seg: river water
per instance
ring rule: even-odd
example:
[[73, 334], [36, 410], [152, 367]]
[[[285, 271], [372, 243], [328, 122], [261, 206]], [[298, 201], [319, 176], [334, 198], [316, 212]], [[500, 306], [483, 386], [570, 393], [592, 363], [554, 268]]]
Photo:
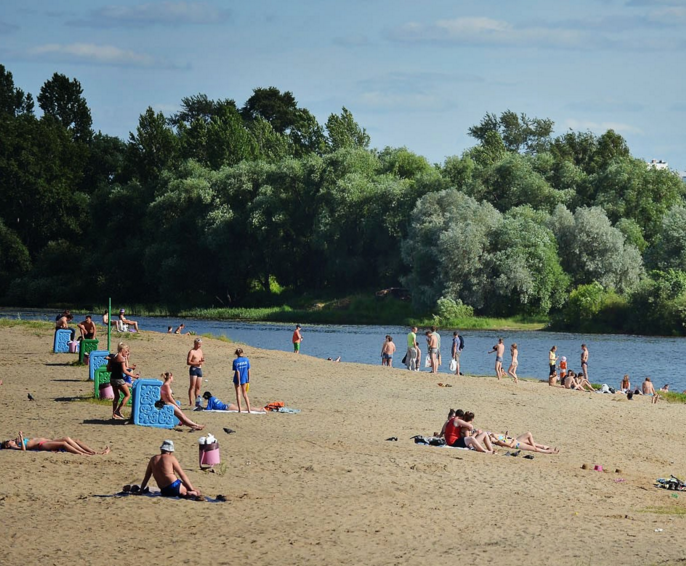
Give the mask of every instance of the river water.
[[[557, 345], [557, 355], [567, 357], [568, 369], [580, 371], [581, 343], [587, 344], [589, 351], [589, 377], [593, 383], [605, 383], [617, 389], [624, 373], [628, 373], [634, 388], [649, 375], [657, 388], [669, 382], [671, 391], [686, 391], [686, 378], [679, 367], [680, 359], [686, 359], [686, 338], [676, 338], [617, 335], [588, 335], [534, 331], [501, 332], [497, 331], [464, 331], [465, 348], [461, 357], [461, 368], [464, 374], [494, 375], [494, 354], [486, 354], [502, 336], [506, 345], [504, 365], [506, 371], [510, 361], [509, 345], [516, 342], [519, 350], [518, 376], [548, 379], [548, 352], [553, 345]], [[303, 325], [302, 354], [326, 359], [341, 356], [341, 361], [380, 365], [380, 354], [385, 335], [390, 333], [398, 349], [393, 360], [394, 367], [401, 367], [401, 361], [406, 349], [407, 327], [398, 327], [335, 325]], [[260, 348], [292, 352], [291, 336], [295, 325], [155, 317], [129, 317], [138, 321], [141, 329], [165, 333], [168, 327], [184, 322], [187, 330], [198, 334], [211, 333], [218, 336], [223, 335], [237, 342]], [[0, 310], [0, 317], [53, 321], [56, 313], [51, 310]], [[448, 373], [452, 335], [452, 330], [442, 330], [442, 373]], [[426, 352], [425, 337], [420, 333], [418, 337], [424, 359]], [[75, 314], [75, 320], [81, 320], [80, 315]], [[95, 323], [102, 323], [98, 315]]]

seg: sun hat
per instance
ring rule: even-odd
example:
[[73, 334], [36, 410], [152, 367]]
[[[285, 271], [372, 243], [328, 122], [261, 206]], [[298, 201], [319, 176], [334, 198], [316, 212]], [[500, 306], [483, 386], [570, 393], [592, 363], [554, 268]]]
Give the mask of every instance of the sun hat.
[[168, 452], [174, 452], [174, 444], [172, 440], [164, 440], [164, 441], [160, 447], [160, 450]]
[[567, 360], [565, 356], [562, 356], [561, 359], [561, 361], [566, 362]]
[[119, 309], [121, 310], [118, 312], [123, 313], [125, 312], [125, 309]]

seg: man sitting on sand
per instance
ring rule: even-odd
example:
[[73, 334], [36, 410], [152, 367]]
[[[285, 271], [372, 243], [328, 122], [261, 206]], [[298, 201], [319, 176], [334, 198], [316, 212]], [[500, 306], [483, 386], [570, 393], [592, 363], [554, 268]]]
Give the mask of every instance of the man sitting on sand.
[[142, 494], [152, 475], [161, 491], [161, 495], [167, 497], [201, 497], [200, 491], [195, 489], [181, 467], [178, 461], [173, 454], [174, 450], [174, 444], [172, 440], [165, 440], [162, 444], [160, 448], [161, 453], [151, 458], [148, 464], [142, 484], [138, 493]]
[[95, 324], [92, 320], [91, 315], [87, 315], [83, 321], [76, 326], [79, 328], [81, 334], [81, 338], [86, 339], [95, 339], [97, 332], [97, 328]]
[[655, 404], [659, 401], [659, 397], [655, 391], [654, 387], [651, 381], [650, 377], [646, 377], [642, 385], [642, 394], [652, 396], [651, 404]]

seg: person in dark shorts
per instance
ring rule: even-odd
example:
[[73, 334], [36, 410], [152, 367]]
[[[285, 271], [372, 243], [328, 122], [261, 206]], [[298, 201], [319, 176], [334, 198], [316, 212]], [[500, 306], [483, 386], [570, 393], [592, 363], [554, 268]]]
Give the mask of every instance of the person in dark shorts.
[[160, 447], [160, 454], [152, 457], [149, 461], [144, 478], [138, 493], [142, 494], [152, 475], [161, 491], [161, 495], [167, 497], [201, 497], [200, 491], [194, 488], [189, 479], [181, 467], [178, 461], [173, 454], [174, 450], [174, 444], [172, 440], [165, 440]]
[[193, 406], [197, 398], [200, 394], [202, 383], [203, 372], [202, 371], [202, 365], [205, 361], [203, 352], [201, 348], [202, 344], [202, 339], [198, 337], [194, 339], [194, 344], [192, 349], [188, 352], [187, 359], [187, 364], [189, 367], [189, 388], [188, 393], [189, 401], [189, 405]]

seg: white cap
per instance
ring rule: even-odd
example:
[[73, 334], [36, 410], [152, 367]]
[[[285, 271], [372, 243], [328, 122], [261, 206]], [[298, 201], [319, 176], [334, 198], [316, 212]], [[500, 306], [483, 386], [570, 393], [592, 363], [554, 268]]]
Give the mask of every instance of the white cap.
[[174, 444], [172, 440], [164, 440], [164, 441], [160, 447], [160, 450], [168, 452], [174, 452]]

